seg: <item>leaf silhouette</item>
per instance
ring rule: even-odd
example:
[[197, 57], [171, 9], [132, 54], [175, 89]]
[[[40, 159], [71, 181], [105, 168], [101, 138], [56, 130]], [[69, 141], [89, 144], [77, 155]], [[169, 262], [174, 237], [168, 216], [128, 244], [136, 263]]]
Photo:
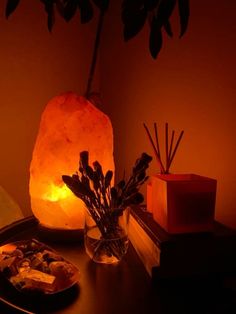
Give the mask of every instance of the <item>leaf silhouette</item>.
[[151, 11], [155, 9], [159, 4], [161, 0], [148, 0], [144, 1], [144, 4], [148, 11]]
[[183, 36], [187, 29], [189, 17], [189, 0], [178, 0], [178, 5], [180, 21], [180, 33], [179, 37], [181, 38]]
[[54, 6], [53, 2], [51, 2], [48, 7], [47, 13], [48, 13], [47, 25], [48, 27], [49, 32], [51, 32], [54, 24], [55, 22]]
[[170, 22], [168, 20], [165, 24], [164, 22], [164, 26], [163, 24], [165, 30], [169, 37], [173, 37], [173, 34]]
[[5, 15], [7, 19], [13, 12], [14, 12], [18, 5], [20, 1], [21, 0], [8, 0], [7, 3], [5, 11]]
[[176, 4], [176, 0], [163, 0], [165, 1], [161, 1], [159, 7], [158, 5], [157, 15], [156, 13], [157, 24], [158, 22], [160, 27], [167, 23], [173, 11]]
[[61, 17], [62, 16], [64, 19], [64, 13], [65, 5], [63, 1], [64, 0], [56, 0], [56, 6], [57, 10]]
[[125, 41], [127, 41], [137, 35], [144, 25], [147, 17], [147, 10], [145, 6], [143, 4], [143, 0], [125, 0], [127, 1], [123, 1], [122, 8], [122, 20], [124, 24], [124, 37]]
[[90, 1], [88, 0], [76, 0], [78, 1], [78, 5], [80, 10], [80, 13], [81, 23], [84, 24], [88, 22], [92, 19], [93, 15], [93, 8]]
[[54, 0], [39, 0], [44, 3], [45, 10], [47, 14], [47, 25], [49, 32], [51, 32], [54, 24], [55, 22], [54, 5]]
[[64, 19], [68, 22], [73, 18], [76, 12], [78, 5], [77, 0], [68, 0], [65, 5], [63, 15]]
[[122, 20], [125, 24], [127, 21], [132, 15], [138, 12], [143, 9], [145, 0], [123, 0], [122, 5]]
[[140, 32], [144, 25], [146, 20], [147, 15], [147, 11], [146, 9], [142, 9], [131, 17], [130, 20], [127, 21], [124, 26], [124, 40], [127, 41], [132, 38]]
[[109, 6], [109, 0], [93, 0], [93, 2], [100, 10], [105, 12], [108, 8]]
[[151, 28], [149, 40], [149, 48], [151, 55], [155, 60], [162, 47], [162, 34], [161, 29], [159, 23], [155, 17], [154, 17], [151, 24]]

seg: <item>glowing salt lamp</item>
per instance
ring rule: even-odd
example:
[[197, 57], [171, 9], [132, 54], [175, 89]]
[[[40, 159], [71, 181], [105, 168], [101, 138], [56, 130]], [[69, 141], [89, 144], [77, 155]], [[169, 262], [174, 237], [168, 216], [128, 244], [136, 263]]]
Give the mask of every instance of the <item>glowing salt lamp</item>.
[[84, 224], [83, 204], [81, 200], [73, 195], [71, 191], [64, 184], [61, 177], [65, 174], [73, 174], [78, 167], [79, 157], [79, 153], [85, 150], [89, 151], [90, 160], [99, 160], [105, 172], [110, 169], [114, 171], [113, 148], [113, 131], [110, 119], [90, 102], [83, 97], [69, 92], [53, 98], [47, 105], [42, 115], [38, 134], [33, 152], [30, 168], [30, 194], [32, 211], [42, 225], [49, 228], [64, 229], [82, 229]]

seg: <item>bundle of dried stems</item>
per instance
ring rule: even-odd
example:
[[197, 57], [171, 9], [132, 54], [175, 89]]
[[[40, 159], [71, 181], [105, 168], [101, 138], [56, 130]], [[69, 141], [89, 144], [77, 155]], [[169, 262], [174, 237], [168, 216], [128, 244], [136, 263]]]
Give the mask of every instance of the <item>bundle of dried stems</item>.
[[169, 130], [168, 123], [165, 124], [165, 165], [162, 160], [159, 141], [158, 136], [158, 131], [156, 121], [154, 124], [154, 130], [155, 142], [154, 140], [149, 129], [148, 128], [144, 122], [143, 124], [145, 129], [149, 140], [153, 149], [156, 159], [160, 168], [160, 173], [163, 174], [169, 174], [170, 167], [176, 154], [178, 148], [181, 140], [183, 136], [184, 133], [183, 129], [177, 139], [175, 146], [174, 144], [175, 130], [172, 130], [171, 134], [170, 143], [169, 145]]

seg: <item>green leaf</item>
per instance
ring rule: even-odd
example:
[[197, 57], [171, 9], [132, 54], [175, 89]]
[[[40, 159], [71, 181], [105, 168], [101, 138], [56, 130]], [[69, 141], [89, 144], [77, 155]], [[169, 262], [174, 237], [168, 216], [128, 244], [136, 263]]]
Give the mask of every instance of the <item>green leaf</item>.
[[190, 12], [189, 5], [189, 0], [178, 0], [179, 15], [180, 19], [180, 28], [181, 26], [180, 33], [180, 39], [183, 36], [187, 29], [188, 25], [189, 16]]
[[88, 22], [92, 19], [93, 15], [93, 8], [90, 1], [88, 0], [76, 0], [78, 1], [78, 5], [80, 10], [80, 13], [81, 23], [84, 24]]
[[122, 5], [122, 20], [124, 23], [127, 22], [132, 15], [138, 12], [144, 8], [144, 1], [146, 0], [123, 0]]
[[62, 16], [64, 19], [64, 11], [65, 5], [64, 0], [55, 0], [57, 10], [61, 17]]
[[52, 2], [52, 5], [51, 3], [48, 9], [48, 15], [47, 24], [49, 32], [51, 32], [54, 24], [55, 22], [54, 6]]
[[142, 10], [133, 15], [131, 19], [125, 23], [124, 28], [124, 40], [127, 41], [134, 37], [135, 36], [140, 32], [144, 25], [146, 21], [147, 16], [147, 12], [146, 9], [142, 9]]
[[157, 22], [155, 23], [158, 23], [160, 28], [165, 24], [167, 23], [173, 11], [176, 4], [176, 0], [162, 0], [159, 5], [158, 8], [156, 16]]
[[108, 9], [109, 5], [109, 0], [93, 0], [93, 2], [100, 10], [104, 12]]
[[7, 19], [13, 12], [14, 12], [18, 5], [20, 1], [21, 0], [8, 0], [7, 3], [5, 11], [5, 15]]
[[123, 2], [122, 13], [122, 20], [124, 24], [124, 37], [125, 41], [127, 41], [132, 38], [140, 32], [144, 25], [147, 17], [147, 10], [145, 6], [143, 5], [142, 1], [136, 1], [132, 0], [134, 1], [125, 1]]
[[154, 17], [151, 24], [151, 28], [149, 40], [149, 48], [151, 55], [155, 60], [162, 47], [162, 36], [161, 29], [159, 23], [156, 19], [155, 17]]
[[144, 4], [148, 11], [151, 11], [155, 9], [159, 4], [161, 0], [146, 0]]
[[165, 24], [164, 22], [164, 26], [163, 24], [165, 30], [169, 37], [173, 37], [173, 34], [170, 22], [168, 20]]
[[66, 21], [69, 22], [74, 16], [78, 7], [78, 3], [77, 0], [67, 0], [67, 1], [64, 8], [63, 16]]
[[47, 19], [47, 25], [49, 32], [51, 32], [54, 24], [55, 22], [54, 5], [54, 0], [39, 0], [44, 3], [45, 10], [48, 16]]

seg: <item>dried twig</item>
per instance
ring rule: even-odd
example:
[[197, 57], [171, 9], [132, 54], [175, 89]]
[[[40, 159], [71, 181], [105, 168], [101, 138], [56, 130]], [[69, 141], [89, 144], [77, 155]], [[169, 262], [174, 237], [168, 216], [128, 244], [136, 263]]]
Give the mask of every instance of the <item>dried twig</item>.
[[170, 146], [169, 143], [169, 127], [167, 122], [165, 125], [165, 168], [164, 166], [161, 157], [161, 153], [159, 143], [157, 125], [155, 121], [154, 125], [155, 143], [149, 130], [145, 123], [143, 123], [145, 129], [149, 140], [153, 149], [156, 159], [160, 168], [160, 173], [164, 174], [168, 174], [172, 163], [175, 156], [181, 140], [184, 133], [182, 130], [179, 136], [175, 145], [175, 147], [174, 144], [175, 131], [173, 129], [171, 133]]
[[169, 171], [169, 169], [174, 158], [180, 142], [184, 133], [184, 131], [182, 130], [180, 135], [177, 141], [176, 145], [172, 154], [170, 158], [169, 165], [168, 169], [167, 170], [167, 174]]
[[[159, 147], [158, 140], [157, 132], [156, 134], [157, 148], [155, 145], [149, 130], [145, 124], [144, 122], [143, 124], [146, 131], [151, 144], [154, 151], [155, 156], [157, 160], [157, 162], [158, 162], [161, 169], [161, 172], [164, 172], [164, 168], [163, 164], [161, 160]], [[154, 126], [155, 128], [155, 125]]]
[[169, 162], [168, 157], [169, 159], [168, 148], [168, 123], [166, 123], [165, 126], [165, 143], [166, 159], [166, 170], [167, 172]]

